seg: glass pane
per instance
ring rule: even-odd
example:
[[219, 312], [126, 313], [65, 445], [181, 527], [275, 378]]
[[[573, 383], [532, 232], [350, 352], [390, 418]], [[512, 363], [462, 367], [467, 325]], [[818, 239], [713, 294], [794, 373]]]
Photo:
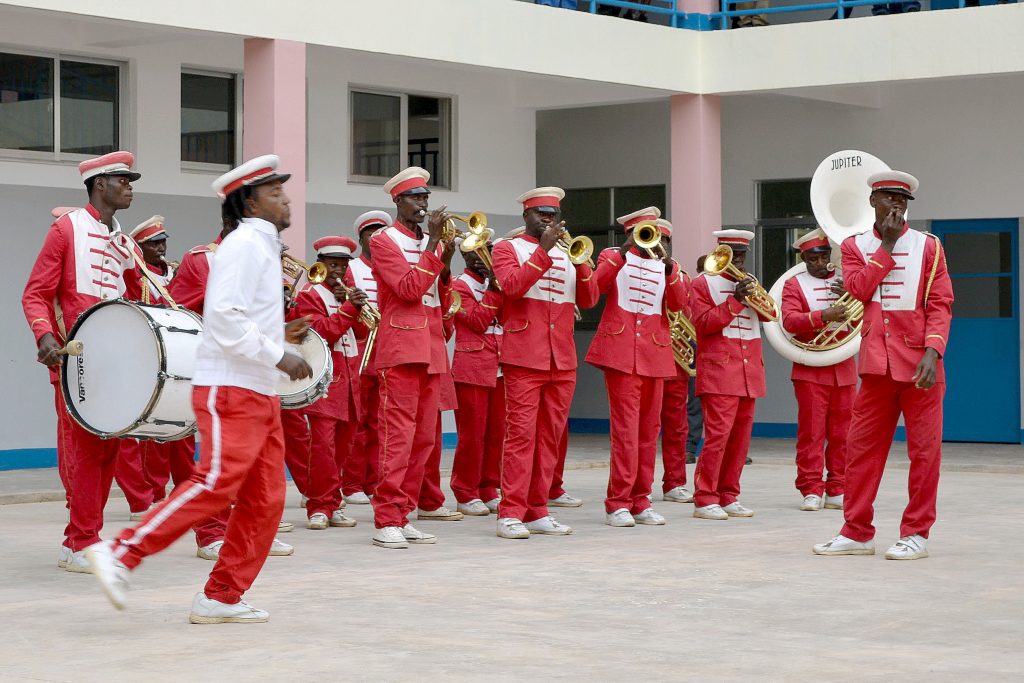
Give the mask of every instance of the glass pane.
[[622, 216], [650, 206], [654, 206], [660, 209], [664, 214], [666, 206], [666, 193], [664, 185], [618, 187], [614, 189], [614, 217]]
[[1012, 273], [1012, 235], [1007, 232], [994, 232], [980, 233], [949, 233], [944, 236], [944, 243], [947, 266], [951, 274], [964, 273]]
[[236, 133], [235, 129], [236, 115], [236, 82], [234, 76], [225, 77], [197, 74], [181, 73], [181, 161], [206, 163], [233, 166], [235, 162]]
[[352, 92], [352, 175], [388, 178], [399, 172], [401, 139], [401, 99], [397, 96]]
[[0, 53], [0, 148], [18, 150], [52, 152], [54, 143], [53, 108], [54, 85], [53, 80], [53, 59], [46, 58]]
[[812, 230], [814, 226], [785, 226], [761, 227], [757, 238], [754, 242], [755, 248], [759, 248], [760, 260], [758, 267], [759, 272], [754, 273], [766, 289], [770, 289], [779, 277], [798, 262], [799, 258], [792, 245], [798, 237]]
[[435, 187], [450, 187], [450, 118], [451, 100], [409, 95], [408, 100], [408, 164], [422, 167], [431, 173], [429, 185]]
[[970, 277], [952, 278], [955, 300], [952, 308], [953, 316], [957, 318], [1013, 318], [1013, 276], [992, 276], [990, 277]]
[[119, 149], [119, 66], [66, 61], [60, 61], [61, 93], [61, 152], [99, 156]]
[[610, 204], [611, 190], [607, 188], [598, 188], [594, 189], [576, 189], [566, 190], [566, 195], [561, 204], [563, 218], [566, 222], [568, 230], [573, 233], [590, 229], [606, 229], [615, 222], [610, 211]]
[[781, 181], [763, 181], [759, 183], [759, 203], [757, 217], [760, 220], [786, 218], [813, 217], [810, 200], [810, 180], [783, 180]]

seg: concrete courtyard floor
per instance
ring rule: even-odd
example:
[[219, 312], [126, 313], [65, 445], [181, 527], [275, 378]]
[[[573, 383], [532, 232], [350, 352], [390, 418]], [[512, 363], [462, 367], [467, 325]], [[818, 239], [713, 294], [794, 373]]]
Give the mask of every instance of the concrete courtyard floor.
[[[743, 477], [743, 501], [757, 512], [753, 519], [715, 522], [692, 519], [692, 506], [655, 502], [669, 525], [615, 530], [602, 524], [607, 468], [568, 470], [567, 489], [586, 500], [584, 507], [554, 513], [577, 530], [571, 537], [507, 541], [494, 537], [494, 517], [419, 524], [440, 537], [437, 545], [387, 551], [371, 546], [372, 520], [369, 506], [348, 506], [359, 525], [353, 529], [307, 530], [292, 488], [284, 517], [298, 527], [281, 538], [297, 548], [293, 557], [270, 559], [246, 599], [272, 613], [268, 624], [196, 626], [186, 623], [191, 599], [212, 565], [194, 557], [194, 539], [187, 536], [135, 572], [129, 608], [120, 614], [110, 607], [91, 576], [65, 573], [54, 566], [66, 510], [57, 502], [0, 505], [0, 543], [8, 549], [0, 585], [0, 681], [301, 681], [310, 680], [425, 681], [524, 680], [881, 681], [1019, 681], [1024, 679], [1024, 548], [1020, 515], [1013, 513], [1024, 477], [1015, 472], [944, 471], [929, 560], [888, 562], [881, 555], [896, 536], [905, 496], [906, 471], [892, 466], [887, 472], [877, 504], [878, 556], [818, 558], [809, 549], [839, 530], [840, 511], [798, 512], [792, 465], [756, 452]], [[107, 510], [107, 538], [128, 523], [124, 500], [112, 499]]]

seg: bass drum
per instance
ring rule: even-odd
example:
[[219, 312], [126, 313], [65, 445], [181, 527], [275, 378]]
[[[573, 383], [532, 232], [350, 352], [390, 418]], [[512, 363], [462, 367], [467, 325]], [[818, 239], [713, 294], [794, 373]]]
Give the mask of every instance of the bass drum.
[[313, 330], [309, 329], [301, 345], [287, 345], [288, 350], [299, 355], [309, 364], [313, 371], [312, 377], [300, 380], [291, 380], [283, 373], [278, 385], [277, 392], [283, 409], [299, 409], [307, 407], [326, 395], [333, 377], [333, 362], [331, 352], [325, 340]]
[[68, 341], [77, 340], [83, 343], [82, 355], [67, 357], [61, 369], [61, 387], [70, 416], [86, 430], [103, 438], [133, 437], [163, 442], [184, 438], [196, 432], [196, 420], [192, 407], [192, 379], [202, 325], [202, 319], [192, 311], [140, 304], [118, 299], [99, 303], [83, 312], [68, 335]]

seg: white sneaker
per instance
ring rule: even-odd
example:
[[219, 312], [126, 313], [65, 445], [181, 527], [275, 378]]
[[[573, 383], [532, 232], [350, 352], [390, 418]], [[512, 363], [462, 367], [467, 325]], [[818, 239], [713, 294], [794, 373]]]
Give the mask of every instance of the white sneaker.
[[493, 499], [485, 502], [485, 504], [488, 509], [492, 514], [497, 514], [498, 508], [501, 499], [497, 497]]
[[479, 499], [474, 499], [466, 503], [459, 503], [457, 507], [459, 512], [464, 515], [473, 516], [487, 516], [491, 513], [489, 507]]
[[844, 509], [844, 494], [840, 494], [837, 496], [832, 496], [826, 495], [824, 498], [824, 509], [836, 509], [840, 510]]
[[693, 495], [689, 490], [682, 486], [678, 486], [664, 493], [662, 499], [667, 502], [684, 503], [693, 503]]
[[915, 534], [910, 536], [903, 537], [888, 549], [885, 554], [885, 558], [891, 560], [911, 560], [928, 558], [929, 554], [927, 548], [927, 539], [919, 535]]
[[614, 527], [634, 527], [636, 523], [633, 517], [626, 508], [620, 508], [610, 513], [606, 513], [605, 524]]
[[501, 518], [497, 520], [497, 530], [496, 535], [501, 538], [510, 539], [525, 539], [530, 537], [530, 532], [520, 519], [513, 518]]
[[637, 524], [646, 525], [662, 525], [666, 524], [666, 519], [652, 508], [649, 508], [638, 515], [633, 515], [633, 518]]
[[291, 556], [294, 552], [294, 547], [275, 538], [268, 553], [268, 556]]
[[80, 551], [72, 552], [66, 561], [65, 570], [72, 573], [83, 573], [87, 574], [92, 573], [92, 569], [84, 550]]
[[258, 609], [241, 600], [234, 604], [228, 604], [209, 599], [202, 593], [198, 593], [193, 600], [189, 621], [194, 624], [241, 623], [265, 623], [270, 619], [267, 611]]
[[58, 568], [62, 569], [66, 569], [68, 563], [71, 559], [73, 553], [67, 546], [61, 545], [57, 563]]
[[372, 539], [372, 544], [379, 547], [393, 549], [406, 549], [409, 545], [404, 536], [401, 528], [393, 526], [377, 529]]
[[875, 550], [873, 541], [863, 542], [858, 542], [841, 535], [838, 535], [826, 543], [813, 545], [813, 550], [814, 554], [821, 555], [875, 555]]
[[564, 507], [573, 508], [583, 506], [583, 501], [570, 495], [567, 493], [563, 493], [562, 495], [554, 499], [549, 500], [547, 504], [550, 507]]
[[421, 509], [417, 509], [417, 520], [443, 521], [461, 521], [464, 517], [463, 513], [458, 511], [453, 511], [443, 505], [435, 510], [429, 511]]
[[714, 504], [705, 506], [695, 507], [692, 517], [697, 518], [711, 520], [725, 520], [729, 519], [729, 515], [724, 511], [720, 505]]
[[285, 533], [293, 531], [294, 527], [293, 523], [285, 521], [283, 519], [279, 522], [278, 533]]
[[123, 610], [127, 599], [127, 592], [130, 586], [129, 577], [129, 571], [121, 561], [116, 558], [113, 553], [113, 543], [108, 541], [102, 541], [88, 547], [84, 551], [93, 570], [92, 572], [99, 582], [107, 597], [116, 609]]
[[736, 501], [726, 506], [722, 507], [722, 509], [729, 517], [752, 517], [755, 513], [750, 509], [745, 507], [738, 502], [740, 501]]
[[307, 528], [311, 530], [324, 530], [328, 528], [328, 518], [326, 514], [318, 512], [308, 517]]
[[438, 538], [432, 534], [420, 531], [410, 524], [407, 524], [401, 528], [401, 532], [406, 541], [411, 544], [435, 544]]
[[802, 511], [818, 511], [822, 509], [822, 497], [813, 494], [805, 496], [799, 509]]
[[350, 528], [356, 526], [357, 522], [355, 519], [347, 517], [341, 509], [339, 509], [332, 514], [329, 521], [329, 526], [334, 527]]
[[559, 523], [552, 516], [547, 516], [524, 524], [531, 534], [552, 535], [569, 535], [573, 533], [573, 529], [570, 526]]
[[343, 497], [344, 502], [348, 504], [361, 505], [366, 505], [371, 503], [370, 499], [365, 492], [359, 491]]
[[208, 560], [215, 561], [219, 558], [219, 552], [224, 543], [224, 540], [218, 540], [197, 549], [197, 557]]
[[135, 512], [130, 512], [129, 517], [129, 521], [140, 521], [148, 512], [153, 506], [149, 506], [151, 507], [141, 511]]

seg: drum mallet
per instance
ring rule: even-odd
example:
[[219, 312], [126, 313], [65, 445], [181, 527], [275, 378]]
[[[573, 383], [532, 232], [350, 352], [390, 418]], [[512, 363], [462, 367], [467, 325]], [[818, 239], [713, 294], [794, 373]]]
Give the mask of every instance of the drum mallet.
[[56, 351], [57, 355], [80, 356], [84, 350], [84, 342], [80, 340], [71, 340], [67, 345]]

